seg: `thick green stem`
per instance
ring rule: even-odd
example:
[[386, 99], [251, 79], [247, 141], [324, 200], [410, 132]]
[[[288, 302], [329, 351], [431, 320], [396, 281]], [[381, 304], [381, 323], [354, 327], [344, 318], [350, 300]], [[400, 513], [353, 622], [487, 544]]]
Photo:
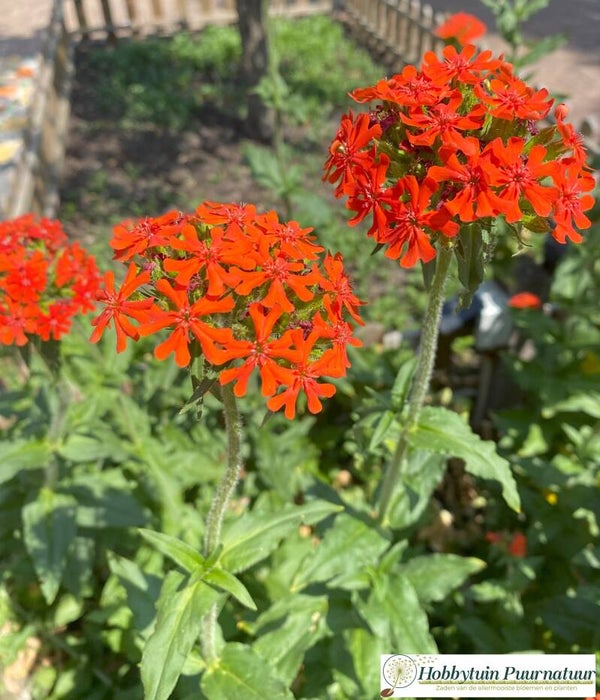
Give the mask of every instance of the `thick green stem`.
[[[211, 555], [219, 544], [224, 517], [230, 500], [239, 479], [242, 466], [241, 443], [242, 425], [235, 398], [231, 386], [226, 386], [221, 388], [221, 396], [224, 408], [225, 425], [227, 436], [227, 463], [226, 470], [217, 489], [207, 518], [204, 542], [204, 553], [207, 557]], [[204, 617], [202, 627], [202, 645], [204, 660], [209, 663], [217, 658], [215, 634], [217, 621], [217, 606], [215, 605]]]
[[444, 291], [452, 256], [451, 248], [442, 247], [438, 252], [434, 277], [429, 292], [429, 296], [422, 328], [417, 367], [409, 396], [407, 416], [382, 484], [379, 499], [379, 516], [381, 521], [385, 522], [390, 504], [400, 476], [408, 445], [408, 435], [418, 421], [424, 401], [428, 392], [436, 356], [440, 318], [444, 300]]

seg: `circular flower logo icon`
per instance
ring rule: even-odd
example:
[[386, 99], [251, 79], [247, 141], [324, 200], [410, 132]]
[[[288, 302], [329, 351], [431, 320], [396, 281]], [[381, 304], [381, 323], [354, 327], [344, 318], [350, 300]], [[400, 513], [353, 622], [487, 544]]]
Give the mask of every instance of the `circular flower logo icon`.
[[417, 666], [411, 657], [404, 655], [393, 655], [385, 661], [383, 668], [383, 674], [384, 680], [392, 687], [383, 689], [381, 693], [381, 697], [390, 697], [396, 688], [403, 688], [408, 686], [413, 683], [417, 675]]

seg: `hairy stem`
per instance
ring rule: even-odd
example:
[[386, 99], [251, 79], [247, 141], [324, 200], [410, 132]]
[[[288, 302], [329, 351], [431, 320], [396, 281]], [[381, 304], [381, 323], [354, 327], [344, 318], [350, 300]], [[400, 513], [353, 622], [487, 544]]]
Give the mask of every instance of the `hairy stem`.
[[441, 247], [438, 252], [434, 277], [429, 292], [429, 296], [422, 328], [417, 366], [408, 402], [408, 412], [394, 452], [389, 463], [380, 491], [378, 512], [380, 520], [385, 523], [392, 498], [399, 480], [408, 447], [408, 435], [417, 423], [429, 388], [435, 360], [439, 333], [439, 325], [444, 299], [444, 291], [452, 256], [451, 248]]
[[[207, 519], [204, 541], [204, 553], [206, 557], [210, 556], [219, 544], [224, 517], [230, 500], [238, 481], [242, 466], [241, 445], [242, 427], [235, 396], [230, 385], [221, 388], [221, 396], [224, 408], [225, 425], [227, 436], [227, 463], [225, 472], [215, 493]], [[216, 604], [204, 617], [202, 625], [202, 647], [204, 659], [208, 663], [217, 658], [216, 643], [215, 637], [218, 611]]]

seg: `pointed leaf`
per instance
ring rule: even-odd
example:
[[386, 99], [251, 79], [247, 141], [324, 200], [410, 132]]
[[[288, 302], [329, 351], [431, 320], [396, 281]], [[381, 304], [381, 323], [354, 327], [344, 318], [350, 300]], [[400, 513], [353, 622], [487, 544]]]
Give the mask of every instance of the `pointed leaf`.
[[411, 358], [404, 361], [398, 372], [391, 390], [392, 404], [396, 410], [401, 410], [408, 395], [412, 382], [416, 365], [416, 358]]
[[33, 468], [43, 469], [51, 454], [50, 446], [44, 442], [22, 440], [11, 442], [5, 441], [0, 444], [0, 483], [3, 483], [12, 478], [22, 470]]
[[141, 675], [145, 693], [145, 700], [168, 700], [177, 682], [187, 658], [199, 634], [202, 618], [219, 599], [219, 594], [201, 581], [177, 590], [184, 578], [179, 572], [171, 572], [165, 579], [158, 604], [158, 614], [155, 628], [144, 649], [141, 665]]
[[215, 568], [205, 573], [202, 577], [204, 581], [220, 588], [234, 596], [241, 604], [253, 610], [256, 610], [256, 606], [252, 598], [244, 585], [234, 575], [223, 569]]
[[415, 557], [402, 566], [400, 570], [402, 575], [406, 576], [413, 586], [421, 603], [444, 600], [451, 591], [462, 585], [469, 575], [482, 570], [486, 565], [484, 561], [473, 557], [462, 557], [452, 554], [433, 553], [426, 556]]
[[403, 575], [393, 579], [387, 578], [378, 580], [367, 601], [357, 597], [356, 602], [358, 611], [378, 639], [382, 639], [388, 648], [400, 649], [405, 653], [423, 654], [436, 653], [436, 645], [429, 632], [429, 624], [427, 616], [420, 603], [414, 587]]
[[62, 491], [76, 499], [78, 505], [77, 514], [77, 522], [80, 527], [91, 528], [114, 528], [133, 527], [142, 525], [149, 519], [150, 514], [140, 503], [132, 492], [133, 486], [120, 469], [111, 469], [95, 474], [93, 480], [86, 476], [79, 476], [71, 480], [63, 482]]
[[512, 475], [508, 461], [498, 455], [494, 442], [481, 440], [462, 419], [459, 415], [447, 409], [426, 407], [421, 414], [417, 429], [409, 433], [409, 440], [412, 446], [424, 450], [428, 450], [464, 460], [466, 470], [473, 475], [486, 479], [493, 479], [501, 484], [503, 496], [507, 504], [515, 511], [520, 511], [520, 500], [515, 481]]
[[24, 506], [22, 513], [24, 541], [40, 583], [41, 590], [47, 603], [51, 604], [57, 595], [65, 567], [69, 548], [77, 533], [76, 518], [77, 503], [72, 497], [62, 494], [57, 494], [45, 488], [40, 491], [37, 499]]
[[189, 573], [193, 573], [200, 569], [206, 568], [206, 561], [202, 555], [190, 545], [175, 537], [143, 528], [139, 528], [138, 531], [145, 539], [159, 551], [171, 559]]
[[[306, 651], [316, 644], [328, 632], [325, 622], [329, 606], [326, 597], [292, 595], [287, 598], [289, 612], [268, 622], [271, 607], [259, 620], [261, 632], [253, 647], [271, 666], [279, 678], [288, 686], [294, 681], [303, 662]], [[274, 622], [281, 623], [274, 628]]]
[[446, 458], [442, 455], [422, 450], [412, 450], [407, 457], [396, 492], [392, 497], [390, 511], [388, 518], [390, 526], [396, 529], [406, 528], [415, 523], [422, 515], [430, 502], [431, 496], [442, 480], [446, 469]]
[[293, 696], [282, 681], [274, 675], [270, 662], [265, 660], [250, 647], [237, 643], [232, 643], [225, 646], [221, 655], [216, 664], [210, 666], [202, 678], [201, 687], [208, 700], [223, 700], [227, 698], [239, 698], [245, 700], [293, 700]]
[[483, 240], [480, 227], [475, 225], [468, 225], [462, 227], [457, 239], [456, 255], [458, 267], [458, 273], [459, 279], [466, 291], [471, 293], [475, 292], [483, 280], [484, 271], [483, 256]]
[[269, 555], [277, 546], [279, 542], [301, 524], [313, 524], [342, 509], [341, 507], [325, 501], [315, 500], [301, 506], [290, 506], [281, 509], [276, 513], [249, 513], [234, 521], [222, 537], [223, 549], [220, 559], [221, 566], [233, 573], [243, 571]]
[[327, 532], [315, 551], [302, 561], [292, 583], [292, 591], [300, 590], [309, 584], [330, 579], [341, 574], [345, 577], [356, 571], [362, 571], [365, 567], [375, 563], [376, 559], [389, 547], [389, 541], [377, 530], [377, 525], [344, 513], [337, 517], [333, 525]]
[[394, 423], [395, 415], [393, 411], [387, 410], [380, 414], [379, 418], [369, 444], [368, 451], [372, 452], [386, 437], [391, 425]]
[[128, 606], [133, 614], [136, 629], [145, 638], [149, 635], [151, 625], [155, 621], [157, 601], [159, 597], [161, 580], [158, 576], [146, 573], [134, 562], [113, 554], [109, 552], [108, 561], [111, 572], [119, 578], [127, 593]]

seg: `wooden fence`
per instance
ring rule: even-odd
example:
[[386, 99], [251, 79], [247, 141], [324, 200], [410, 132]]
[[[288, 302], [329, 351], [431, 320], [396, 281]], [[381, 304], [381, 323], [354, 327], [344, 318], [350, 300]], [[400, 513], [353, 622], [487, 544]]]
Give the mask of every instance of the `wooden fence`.
[[72, 43], [63, 21], [62, 0], [55, 0], [50, 24], [48, 28], [34, 90], [35, 95], [23, 135], [23, 147], [12, 180], [12, 186], [7, 200], [6, 217], [11, 218], [30, 211], [46, 216], [54, 215], [58, 207], [58, 192], [65, 150], [65, 142], [68, 124], [70, 84], [73, 70], [72, 53]]
[[[69, 108], [69, 89], [73, 67], [72, 48], [77, 41], [88, 38], [115, 39], [121, 36], [142, 36], [146, 34], [170, 34], [176, 31], [194, 31], [210, 24], [236, 22], [235, 0], [54, 0], [54, 6], [36, 86], [36, 94], [24, 135], [24, 147], [16, 168], [5, 214], [9, 218], [30, 210], [50, 217], [55, 214], [58, 206], [58, 189], [64, 156]], [[332, 13], [350, 29], [359, 43], [371, 49], [390, 70], [397, 71], [406, 63], [418, 63], [426, 49], [439, 50], [443, 44], [433, 33], [441, 19], [424, 0], [269, 0], [271, 14], [293, 16], [317, 13]], [[594, 122], [582, 125], [592, 151], [598, 153], [598, 129]]]
[[443, 20], [443, 15], [434, 12], [431, 6], [421, 0], [345, 0], [342, 4], [344, 12], [347, 16], [346, 22], [356, 34], [359, 42], [365, 44], [385, 63], [396, 70], [404, 64], [411, 63], [420, 63], [423, 53], [428, 50], [439, 51], [444, 45], [443, 41], [434, 35], [434, 30]]
[[[176, 31], [196, 31], [208, 25], [234, 23], [237, 19], [235, 0], [65, 0], [65, 20], [68, 31], [77, 38], [115, 39], [122, 36], [154, 34], [170, 34]], [[319, 13], [331, 13], [335, 0], [268, 0], [269, 13], [273, 15], [298, 16]]]

